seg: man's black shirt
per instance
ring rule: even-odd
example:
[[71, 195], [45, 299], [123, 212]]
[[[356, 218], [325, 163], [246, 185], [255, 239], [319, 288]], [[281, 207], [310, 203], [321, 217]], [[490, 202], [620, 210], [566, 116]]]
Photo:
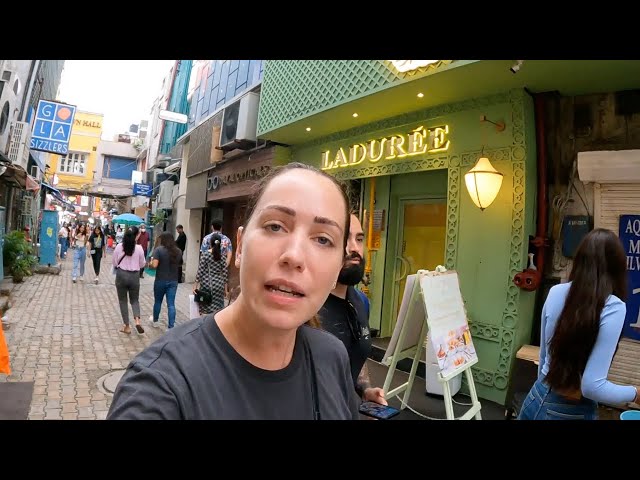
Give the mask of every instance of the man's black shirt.
[[357, 379], [371, 351], [371, 338], [369, 328], [368, 312], [363, 300], [353, 286], [348, 286], [346, 299], [330, 294], [319, 312], [319, 317], [322, 323], [323, 328], [340, 339], [346, 347], [349, 356], [351, 370], [354, 386], [357, 391]]

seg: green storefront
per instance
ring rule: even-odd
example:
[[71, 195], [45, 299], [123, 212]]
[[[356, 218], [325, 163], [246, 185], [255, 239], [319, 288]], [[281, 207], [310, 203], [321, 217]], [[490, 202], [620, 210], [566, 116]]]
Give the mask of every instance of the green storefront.
[[[458, 272], [479, 362], [473, 370], [479, 396], [503, 404], [516, 351], [530, 339], [536, 293], [523, 291], [513, 284], [513, 276], [527, 267], [528, 239], [535, 229], [536, 152], [533, 101], [525, 89], [511, 89], [445, 103], [432, 99], [419, 103], [441, 83], [456, 80], [452, 75], [457, 68], [462, 91], [472, 96], [474, 90], [466, 75], [473, 75], [474, 62], [441, 62], [399, 73], [391, 61], [267, 61], [263, 85], [258, 130], [259, 137], [290, 145], [291, 160], [312, 164], [344, 180], [363, 179], [362, 207], [369, 216], [373, 199], [376, 229], [371, 240], [370, 326], [386, 338], [392, 334], [406, 275], [441, 264]], [[482, 155], [488, 158], [495, 169], [504, 175], [502, 185], [493, 203], [483, 211], [473, 203], [465, 185], [465, 175]], [[437, 79], [448, 74], [448, 79]]]

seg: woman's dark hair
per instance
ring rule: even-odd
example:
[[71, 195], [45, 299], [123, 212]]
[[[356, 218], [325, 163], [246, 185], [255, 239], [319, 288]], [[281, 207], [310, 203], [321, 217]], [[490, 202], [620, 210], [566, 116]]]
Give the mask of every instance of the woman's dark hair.
[[138, 227], [132, 226], [126, 231], [123, 237], [123, 249], [126, 256], [132, 256], [135, 250], [136, 242], [136, 237], [138, 233]]
[[213, 255], [213, 257], [215, 261], [219, 261], [221, 258], [221, 243], [222, 239], [221, 235], [217, 234], [213, 234], [210, 240], [210, 245], [212, 249]]
[[159, 243], [162, 246], [167, 250], [170, 258], [170, 263], [174, 265], [178, 265], [178, 257], [181, 252], [177, 246], [174, 239], [172, 233], [164, 232], [158, 237]]
[[601, 313], [608, 298], [612, 294], [624, 301], [627, 293], [626, 255], [620, 239], [610, 230], [598, 228], [587, 234], [578, 247], [569, 279], [572, 283], [549, 345], [549, 352], [551, 359], [546, 381], [551, 388], [566, 390], [581, 389], [581, 378], [598, 335]]
[[350, 224], [350, 206], [348, 186], [330, 175], [312, 166], [297, 162], [293, 162], [283, 166], [274, 168], [256, 184], [255, 189], [248, 202], [243, 226], [246, 227], [255, 211], [255, 208], [268, 185], [275, 178], [292, 170], [299, 169], [308, 170], [313, 172], [328, 179], [336, 185], [343, 197], [345, 205], [345, 226], [343, 244], [343, 250], [346, 249], [349, 234]]

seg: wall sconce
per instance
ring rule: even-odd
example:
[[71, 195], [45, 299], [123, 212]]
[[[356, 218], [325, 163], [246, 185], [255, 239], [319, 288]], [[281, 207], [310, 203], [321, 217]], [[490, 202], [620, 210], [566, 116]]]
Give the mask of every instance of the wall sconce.
[[492, 165], [487, 157], [482, 156], [471, 170], [465, 174], [465, 183], [470, 196], [475, 205], [481, 209], [482, 211], [490, 205], [495, 199], [500, 190], [503, 178], [503, 174], [497, 171]]
[[[499, 192], [503, 179], [503, 174], [497, 171], [492, 165], [489, 160], [484, 154], [484, 145], [480, 157], [473, 168], [465, 174], [465, 183], [470, 196], [475, 205], [482, 211], [493, 203]], [[480, 119], [481, 122], [489, 122], [496, 126], [496, 131], [501, 132], [505, 130], [506, 126], [503, 121], [495, 122], [490, 120], [483, 114]]]

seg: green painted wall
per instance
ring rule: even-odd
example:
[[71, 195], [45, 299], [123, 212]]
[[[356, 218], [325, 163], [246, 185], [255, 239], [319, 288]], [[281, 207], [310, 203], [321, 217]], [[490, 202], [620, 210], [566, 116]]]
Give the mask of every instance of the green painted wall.
[[[321, 166], [322, 151], [330, 150], [334, 154], [341, 147], [410, 131], [419, 126], [432, 127], [444, 124], [449, 125], [450, 148], [445, 152], [384, 160], [371, 164], [344, 167], [331, 172], [341, 179], [376, 177], [376, 208], [385, 208], [388, 215], [386, 225], [393, 225], [395, 212], [388, 212], [391, 199], [390, 175], [412, 175], [416, 172], [444, 170], [448, 173], [446, 266], [458, 271], [479, 361], [473, 369], [478, 394], [484, 398], [504, 404], [514, 355], [521, 345], [528, 342], [532, 325], [535, 292], [523, 292], [512, 284], [513, 275], [526, 266], [528, 238], [535, 230], [534, 218], [536, 174], [535, 158], [535, 130], [532, 100], [523, 90], [513, 90], [502, 94], [438, 107], [393, 118], [348, 131], [335, 133], [329, 138], [292, 148], [292, 160]], [[502, 188], [494, 203], [482, 213], [472, 202], [464, 185], [464, 174], [475, 164], [483, 146], [485, 152], [496, 169], [504, 174]], [[383, 239], [380, 249], [373, 256], [371, 324], [380, 328], [384, 303], [383, 292], [384, 274], [384, 262], [389, 238]], [[479, 122], [481, 113], [494, 122], [506, 121], [506, 129], [498, 134], [492, 124]], [[365, 186], [365, 208], [368, 208], [369, 181]]]

